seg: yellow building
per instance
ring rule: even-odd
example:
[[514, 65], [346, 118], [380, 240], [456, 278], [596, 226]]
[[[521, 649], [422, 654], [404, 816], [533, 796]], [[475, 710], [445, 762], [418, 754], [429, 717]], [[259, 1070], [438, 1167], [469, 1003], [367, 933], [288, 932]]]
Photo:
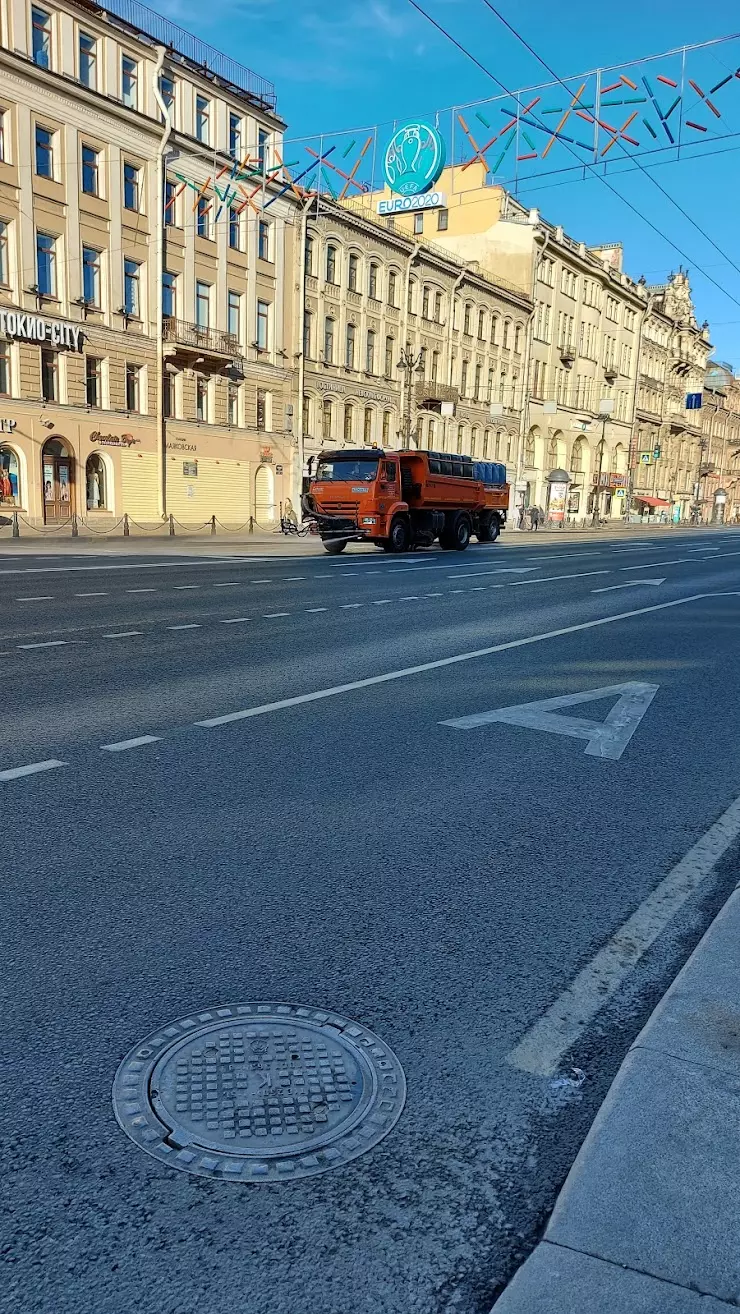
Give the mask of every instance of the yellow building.
[[35, 525], [65, 523], [73, 514], [101, 530], [126, 514], [139, 523], [158, 523], [166, 513], [192, 525], [216, 516], [226, 524], [274, 521], [280, 501], [289, 495], [293, 452], [294, 368], [286, 346], [293, 338], [292, 274], [295, 198], [283, 188], [279, 170], [283, 129], [271, 85], [133, 0], [110, 0], [103, 9], [80, 0], [7, 0], [0, 37], [0, 509], [16, 509]]

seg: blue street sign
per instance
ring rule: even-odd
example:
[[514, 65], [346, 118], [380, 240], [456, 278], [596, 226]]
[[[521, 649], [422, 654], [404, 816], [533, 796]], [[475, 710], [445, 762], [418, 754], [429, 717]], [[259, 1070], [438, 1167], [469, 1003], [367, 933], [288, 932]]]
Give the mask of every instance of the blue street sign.
[[699, 392], [697, 393], [691, 393], [686, 395], [686, 410], [692, 410], [701, 409], [702, 405], [702, 400], [703, 394]]

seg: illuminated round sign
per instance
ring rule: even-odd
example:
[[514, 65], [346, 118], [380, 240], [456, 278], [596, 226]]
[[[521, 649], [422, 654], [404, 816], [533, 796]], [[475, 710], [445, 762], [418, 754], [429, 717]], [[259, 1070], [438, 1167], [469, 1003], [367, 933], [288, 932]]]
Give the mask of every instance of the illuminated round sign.
[[391, 190], [403, 196], [416, 196], [427, 192], [439, 178], [445, 163], [445, 144], [439, 132], [427, 124], [412, 122], [398, 128], [386, 148], [383, 165], [386, 182]]

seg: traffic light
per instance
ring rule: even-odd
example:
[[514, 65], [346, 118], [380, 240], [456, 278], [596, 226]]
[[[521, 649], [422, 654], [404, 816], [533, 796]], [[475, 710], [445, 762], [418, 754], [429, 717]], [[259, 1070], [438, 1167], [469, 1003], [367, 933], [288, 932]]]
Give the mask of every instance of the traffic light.
[[661, 446], [656, 446], [653, 450], [653, 458], [656, 460], [661, 457]]

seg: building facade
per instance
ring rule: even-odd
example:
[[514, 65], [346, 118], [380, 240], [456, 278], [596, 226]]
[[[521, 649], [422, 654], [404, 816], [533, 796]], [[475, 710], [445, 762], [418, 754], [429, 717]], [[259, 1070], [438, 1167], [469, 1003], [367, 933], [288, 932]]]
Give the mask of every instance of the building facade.
[[507, 462], [513, 475], [521, 420], [522, 387], [520, 383], [531, 308], [530, 298], [434, 244], [389, 228], [353, 206], [330, 203], [322, 198], [311, 205], [305, 243], [303, 321], [303, 418], [306, 457], [327, 446], [374, 444], [391, 448], [412, 444], [435, 450], [464, 452], [478, 458]]
[[702, 412], [702, 436], [699, 444], [701, 457], [696, 469], [697, 516], [705, 523], [737, 523], [740, 519], [740, 380], [729, 365], [710, 360], [705, 373]]
[[0, 415], [0, 507], [17, 509], [36, 525], [62, 523], [74, 514], [102, 530], [127, 513], [135, 522], [159, 522], [166, 513], [192, 525], [215, 516], [227, 523], [274, 520], [280, 502], [288, 493], [293, 444], [292, 298], [286, 294], [293, 255], [295, 197], [284, 196], [278, 169], [283, 131], [271, 85], [181, 31], [134, 0], [111, 0], [105, 10], [81, 0], [48, 4], [6, 0], [0, 25]]

